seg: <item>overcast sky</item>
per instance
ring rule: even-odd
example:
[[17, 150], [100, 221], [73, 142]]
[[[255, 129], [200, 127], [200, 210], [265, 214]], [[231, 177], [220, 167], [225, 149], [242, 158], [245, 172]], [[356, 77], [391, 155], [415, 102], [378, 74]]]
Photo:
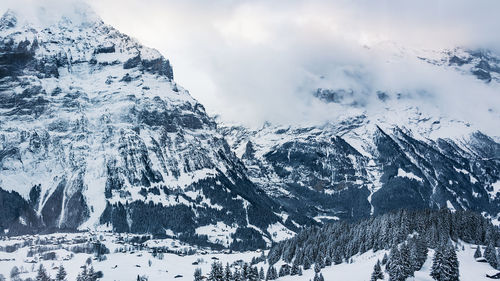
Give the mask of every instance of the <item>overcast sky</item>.
[[[173, 64], [175, 80], [206, 106], [208, 113], [222, 115], [223, 119], [250, 124], [258, 124], [265, 120], [280, 122], [296, 119], [314, 118], [328, 113], [311, 109], [310, 91], [316, 87], [349, 88], [368, 93], [381, 88], [392, 88], [395, 92], [410, 87], [419, 92], [425, 84], [425, 91], [442, 91], [443, 96], [450, 98], [449, 91], [462, 91], [463, 96], [469, 91], [481, 92], [488, 98], [491, 90], [469, 81], [457, 88], [457, 77], [435, 73], [429, 74], [429, 70], [411, 61], [398, 62], [389, 67], [385, 63], [397, 49], [425, 49], [438, 50], [460, 46], [471, 48], [488, 48], [500, 51], [499, 21], [500, 1], [494, 0], [418, 0], [413, 1], [387, 0], [374, 1], [256, 0], [251, 1], [223, 0], [86, 0], [107, 23], [136, 38], [146, 45], [160, 50]], [[28, 0], [2, 0], [13, 6]], [[466, 101], [456, 107], [459, 113], [468, 106]], [[492, 102], [498, 106], [498, 97]], [[437, 76], [443, 81], [435, 82]]]

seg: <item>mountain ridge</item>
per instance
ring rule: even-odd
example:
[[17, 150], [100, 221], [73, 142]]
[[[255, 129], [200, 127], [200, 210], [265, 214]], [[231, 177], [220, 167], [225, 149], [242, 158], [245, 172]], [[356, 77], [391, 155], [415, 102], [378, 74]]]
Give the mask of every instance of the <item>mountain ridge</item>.
[[[22, 20], [13, 20], [14, 12], [8, 12], [1, 21], [4, 25], [0, 32], [3, 40], [0, 45], [2, 114], [0, 127], [2, 142], [0, 185], [4, 190], [15, 190], [30, 203], [37, 216], [36, 224], [48, 228], [91, 229], [95, 228], [126, 232], [137, 232], [178, 235], [229, 247], [234, 240], [236, 247], [248, 247], [235, 239], [242, 235], [261, 247], [273, 239], [267, 228], [271, 227], [277, 232], [290, 233], [283, 219], [274, 213], [281, 213], [280, 207], [260, 193], [246, 177], [244, 168], [215, 129], [216, 125], [197, 101], [173, 81], [173, 72], [169, 62], [155, 50], [144, 47], [136, 41], [98, 20], [89, 22], [74, 23], [67, 18], [42, 29], [29, 25], [21, 25]], [[9, 225], [2, 224], [2, 231], [11, 231]], [[29, 216], [18, 216], [18, 221], [25, 221]], [[225, 231], [221, 234], [214, 230], [220, 227]]]
[[[0, 218], [0, 231], [7, 235], [54, 230], [96, 230], [155, 234], [160, 237], [173, 236], [195, 243], [238, 250], [262, 248], [292, 236], [303, 227], [335, 220], [356, 220], [402, 208], [419, 209], [432, 208], [471, 209], [497, 221], [500, 210], [500, 144], [465, 121], [454, 119], [418, 105], [404, 93], [380, 91], [373, 98], [381, 108], [368, 109], [356, 100], [356, 92], [351, 89], [321, 88], [311, 94], [314, 101], [338, 108], [337, 118], [322, 124], [280, 126], [269, 123], [257, 130], [236, 126], [227, 126], [207, 114], [204, 107], [175, 81], [171, 63], [156, 50], [147, 47], [103, 22], [92, 11], [76, 9], [76, 17], [57, 17], [39, 24], [31, 24], [11, 10], [0, 18], [0, 197], [5, 215]], [[492, 79], [484, 79], [472, 72], [466, 72], [489, 85], [496, 85], [495, 70], [492, 62], [488, 70]], [[429, 65], [440, 67], [449, 65], [429, 60]], [[486, 66], [480, 60], [471, 70]]]

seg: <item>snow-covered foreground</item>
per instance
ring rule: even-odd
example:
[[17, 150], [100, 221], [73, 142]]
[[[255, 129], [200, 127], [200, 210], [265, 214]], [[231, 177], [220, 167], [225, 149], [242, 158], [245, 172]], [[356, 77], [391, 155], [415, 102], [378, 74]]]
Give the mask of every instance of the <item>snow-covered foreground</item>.
[[[149, 240], [142, 244], [143, 250], [137, 250], [138, 244], [130, 241], [129, 236], [106, 233], [79, 233], [75, 234], [62, 234], [27, 236], [8, 239], [0, 242], [0, 273], [9, 278], [12, 267], [17, 266], [22, 272], [20, 278], [36, 277], [36, 270], [41, 262], [53, 278], [58, 266], [62, 264], [68, 272], [68, 281], [76, 280], [78, 274], [88, 258], [93, 258], [92, 254], [79, 253], [75, 254], [67, 250], [70, 246], [81, 245], [82, 241], [91, 242], [98, 240], [110, 250], [104, 261], [93, 260], [92, 265], [96, 271], [102, 271], [104, 275], [101, 280], [135, 280], [137, 275], [147, 276], [149, 280], [193, 280], [193, 273], [196, 268], [201, 268], [204, 275], [208, 275], [212, 263], [215, 259], [224, 264], [232, 264], [238, 261], [250, 262], [253, 257], [258, 257], [263, 253], [259, 252], [233, 253], [212, 251], [187, 245], [178, 241], [170, 239], [156, 240]], [[386, 251], [369, 252], [353, 257], [353, 263], [343, 263], [325, 268], [321, 271], [326, 281], [335, 280], [365, 281], [369, 279], [377, 259], [381, 260]], [[486, 263], [477, 263], [473, 257], [475, 246], [464, 244], [464, 250], [460, 245], [457, 254], [460, 264], [460, 281], [473, 281], [490, 280], [484, 275], [493, 269]], [[28, 255], [29, 249], [36, 249], [37, 245], [52, 247], [63, 245], [64, 249], [51, 250], [56, 253], [56, 260], [43, 260], [39, 254]], [[415, 277], [407, 280], [431, 281], [430, 272], [434, 251], [430, 250], [426, 261], [422, 269], [415, 273]], [[314, 277], [313, 269], [303, 271], [303, 276], [288, 276], [279, 278], [280, 281], [307, 281]], [[156, 247], [164, 247], [170, 251], [185, 252], [189, 250], [196, 254], [188, 255], [169, 253], [165, 253], [162, 259], [153, 256], [152, 249]], [[11, 253], [4, 251], [6, 246], [33, 241]], [[263, 267], [266, 272], [268, 265], [261, 261], [256, 267]], [[278, 270], [284, 262], [280, 261], [275, 265]], [[57, 244], [58, 239], [63, 242]], [[386, 281], [389, 275], [385, 274]], [[46, 242], [41, 244], [40, 240]]]
[[[326, 281], [344, 280], [355, 281], [365, 281], [370, 280], [374, 265], [378, 259], [382, 260], [383, 256], [386, 251], [378, 251], [374, 253], [371, 251], [353, 258], [353, 264], [344, 263], [327, 267], [321, 271]], [[460, 281], [472, 281], [493, 280], [486, 277], [486, 273], [494, 271], [490, 265], [486, 263], [475, 262], [474, 256], [475, 246], [464, 244], [465, 250], [459, 249], [457, 253], [460, 265]], [[434, 251], [429, 249], [428, 257], [422, 269], [415, 273], [415, 277], [406, 279], [408, 281], [433, 281], [430, 275]], [[313, 280], [314, 274], [314, 269], [303, 271], [303, 276], [288, 276], [277, 279], [280, 281], [303, 281]], [[388, 274], [384, 272], [385, 280], [389, 280]]]
[[[124, 253], [120, 252], [114, 253], [115, 249], [133, 247], [133, 244], [119, 244], [111, 234], [105, 234], [103, 242], [110, 251], [106, 256], [107, 260], [101, 261], [92, 260], [92, 265], [96, 271], [102, 271], [104, 275], [101, 280], [136, 280], [137, 275], [147, 276], [149, 281], [160, 280], [193, 280], [193, 275], [195, 268], [201, 268], [204, 275], [210, 271], [211, 263], [216, 259], [224, 264], [242, 260], [249, 263], [253, 256], [260, 256], [261, 252], [229, 253], [210, 251], [186, 245], [172, 239], [156, 240], [149, 240], [145, 244], [151, 247], [158, 246], [168, 246], [169, 250], [185, 250], [192, 249], [197, 251], [196, 255], [181, 255], [170, 253], [165, 253], [163, 259], [154, 258], [150, 249], [138, 250], [128, 250]], [[9, 278], [12, 267], [16, 266], [21, 269], [21, 278], [25, 279], [29, 277], [34, 278], [40, 263], [44, 265], [51, 277], [56, 275], [57, 267], [62, 264], [68, 273], [67, 281], [74, 281], [89, 257], [94, 258], [92, 254], [79, 253], [68, 259], [72, 252], [62, 249], [53, 251], [57, 256], [57, 260], [39, 260], [35, 263], [35, 258], [27, 257], [28, 252], [30, 247], [23, 247], [12, 253], [0, 251], [0, 273]], [[55, 234], [35, 236], [43, 238], [50, 237], [59, 237], [63, 236], [69, 239], [75, 239], [83, 234]], [[0, 246], [12, 245], [27, 239], [25, 237], [7, 241], [0, 241]]]

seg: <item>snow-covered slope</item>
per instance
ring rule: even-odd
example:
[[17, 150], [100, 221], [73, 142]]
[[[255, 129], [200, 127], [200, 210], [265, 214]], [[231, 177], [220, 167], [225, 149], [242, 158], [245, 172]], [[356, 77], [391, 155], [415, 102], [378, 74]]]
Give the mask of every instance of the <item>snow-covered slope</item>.
[[[440, 73], [461, 77], [491, 96], [481, 96], [489, 101], [489, 109], [479, 106], [475, 115], [443, 109], [447, 106], [432, 93], [417, 94], [421, 86], [400, 92], [368, 85], [366, 92], [353, 89], [320, 88], [312, 93], [314, 103], [320, 103], [315, 108], [326, 109], [332, 116], [326, 121], [298, 124], [294, 122], [279, 125], [268, 123], [256, 130], [239, 125], [221, 123], [219, 128], [237, 154], [247, 166], [250, 178], [259, 185], [261, 189], [287, 206], [292, 206], [318, 220], [354, 219], [402, 208], [432, 208], [471, 209], [496, 219], [500, 211], [500, 202], [497, 198], [497, 187], [500, 180], [500, 160], [499, 127], [500, 117], [497, 112], [500, 105], [498, 93], [499, 85], [494, 72], [497, 58], [488, 52], [474, 52], [457, 49], [444, 52], [422, 52], [415, 54], [415, 61]], [[485, 81], [476, 78], [473, 69], [485, 64], [487, 60], [492, 78]], [[458, 56], [463, 57], [464, 62], [459, 69], [455, 62]], [[430, 59], [424, 59], [421, 55], [427, 55]], [[470, 96], [476, 93], [464, 91]], [[484, 127], [488, 134], [481, 132]], [[362, 80], [361, 84], [370, 82]]]
[[[337, 87], [317, 77], [318, 86], [306, 100], [321, 109], [328, 121], [303, 124], [268, 124], [257, 130], [239, 126], [219, 125], [205, 113], [204, 107], [175, 82], [171, 65], [158, 51], [148, 48], [106, 24], [86, 6], [78, 4], [61, 14], [41, 8], [33, 16], [10, 10], [0, 20], [0, 203], [0, 231], [11, 234], [63, 229], [108, 230], [174, 236], [193, 242], [241, 249], [261, 246], [289, 237], [302, 226], [340, 219], [357, 219], [401, 208], [432, 208], [471, 209], [497, 219], [500, 209], [500, 157], [499, 132], [495, 122], [500, 121], [498, 97], [498, 57], [486, 51], [475, 52], [459, 49], [443, 52], [424, 51], [410, 54], [421, 68], [446, 78], [447, 83], [464, 79], [481, 101], [481, 117], [449, 114], [442, 105], [434, 106], [428, 89], [420, 86], [420, 73], [405, 76], [404, 84], [387, 78], [383, 83], [370, 84], [372, 77], [357, 66], [342, 66], [350, 81]], [[409, 54], [389, 55], [391, 63]], [[420, 87], [404, 91], [405, 87], [413, 83]], [[367, 51], [369, 55], [381, 50], [375, 48]], [[406, 61], [394, 69], [404, 70]]]
[[[344, 263], [325, 268], [321, 270], [325, 280], [345, 280], [360, 281], [369, 280], [375, 264], [377, 260], [381, 260], [387, 251], [380, 250], [374, 253], [371, 250], [363, 254], [354, 257], [352, 263]], [[477, 262], [473, 257], [475, 246], [465, 244], [464, 249], [457, 250], [457, 255], [459, 263], [460, 280], [467, 281], [492, 280], [485, 275], [495, 271], [489, 264]], [[415, 272], [415, 276], [407, 279], [414, 281], [430, 281], [434, 280], [430, 275], [434, 251], [429, 249], [428, 257], [421, 270]], [[303, 276], [287, 276], [276, 279], [282, 281], [303, 281], [313, 279], [315, 274], [313, 269], [303, 271]], [[389, 280], [388, 274], [384, 273], [384, 280]]]
[[27, 17], [15, 11], [8, 11], [0, 20], [0, 188], [5, 191], [5, 198], [24, 198], [28, 203], [7, 208], [18, 214], [7, 218], [0, 226], [5, 232], [28, 228], [111, 229], [119, 231], [177, 235], [200, 242], [205, 240], [228, 247], [238, 238], [233, 247], [262, 246], [275, 235], [291, 233], [284, 225], [280, 207], [261, 192], [246, 177], [245, 168], [216, 129], [216, 124], [205, 112], [204, 108], [174, 81], [170, 63], [158, 51], [143, 46], [135, 40], [105, 24], [86, 6], [77, 5], [63, 14], [54, 15], [40, 7], [36, 17]]
[[[59, 234], [35, 236], [14, 237], [10, 240], [0, 241], [0, 247], [17, 244], [25, 246], [13, 252], [0, 251], [0, 275], [9, 276], [11, 269], [16, 265], [20, 270], [22, 278], [35, 277], [40, 263], [44, 266], [52, 278], [56, 275], [58, 267], [62, 265], [68, 273], [68, 280], [75, 280], [78, 274], [88, 258], [93, 258], [93, 254], [83, 253], [73, 253], [70, 249], [89, 241], [99, 241], [111, 251], [103, 261], [93, 260], [91, 265], [95, 271], [101, 271], [104, 277], [99, 280], [126, 280], [138, 276], [145, 276], [152, 280], [165, 279], [174, 280], [193, 280], [193, 273], [196, 268], [201, 268], [203, 276], [208, 276], [213, 261], [221, 262], [225, 266], [228, 262], [233, 270], [241, 267], [240, 262], [249, 262], [254, 258], [261, 257], [261, 252], [226, 253], [220, 252], [213, 252], [179, 243], [174, 240], [149, 240], [145, 249], [139, 249], [136, 244], [123, 241], [132, 238], [124, 235], [120, 236], [107, 233], [81, 233], [79, 234]], [[354, 256], [351, 263], [345, 262], [323, 268], [321, 272], [326, 280], [345, 280], [360, 281], [369, 280], [375, 263], [382, 258], [389, 251], [381, 250], [374, 252], [370, 250], [365, 253]], [[465, 247], [457, 250], [459, 265], [460, 280], [469, 281], [491, 280], [485, 275], [496, 271], [487, 263], [477, 262], [473, 257], [476, 246], [464, 243], [460, 243]], [[421, 270], [415, 272], [415, 276], [406, 280], [425, 281], [431, 281], [430, 273], [434, 251], [430, 248], [427, 259]], [[303, 276], [286, 276], [278, 278], [279, 281], [303, 281], [312, 280], [314, 276], [314, 269], [303, 270]], [[152, 249], [156, 247], [165, 247], [171, 251], [183, 252], [191, 249], [195, 253], [191, 255], [180, 255], [172, 253], [165, 253], [162, 258], [153, 255]], [[39, 246], [33, 241], [37, 241], [49, 249], [53, 247], [55, 249], [45, 251], [40, 254], [36, 252]], [[56, 254], [54, 260], [40, 258], [45, 253], [50, 251]], [[267, 270], [268, 263], [260, 262], [254, 266]], [[284, 262], [281, 261], [274, 265], [279, 268]], [[34, 253], [29, 256], [30, 244]], [[389, 279], [388, 273], [384, 273], [385, 280]]]

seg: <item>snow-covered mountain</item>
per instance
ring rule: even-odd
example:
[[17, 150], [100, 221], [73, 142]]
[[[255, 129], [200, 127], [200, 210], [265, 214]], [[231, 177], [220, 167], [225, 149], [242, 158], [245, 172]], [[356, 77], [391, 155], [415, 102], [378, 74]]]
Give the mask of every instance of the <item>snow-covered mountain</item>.
[[[351, 88], [319, 88], [311, 93], [314, 102], [332, 106], [331, 113], [334, 117], [325, 122], [280, 125], [268, 123], [257, 129], [221, 122], [220, 130], [247, 167], [250, 179], [259, 185], [261, 189], [287, 207], [294, 208], [318, 221], [329, 221], [341, 219], [356, 219], [397, 209], [443, 208], [475, 210], [496, 219], [500, 211], [500, 151], [498, 123], [500, 119], [494, 109], [488, 109], [490, 119], [481, 119], [482, 124], [469, 122], [467, 114], [458, 118], [432, 105], [433, 99], [416, 95], [410, 89], [406, 92], [396, 92], [385, 89], [371, 89], [372, 98]], [[415, 54], [415, 60], [429, 67], [449, 72], [456, 72], [477, 84], [482, 84], [489, 89], [498, 89], [498, 58], [487, 51], [471, 51], [458, 48], [453, 50], [436, 52], [424, 51]], [[479, 125], [489, 125], [495, 135], [489, 136], [482, 132]], [[498, 96], [491, 96], [491, 108], [498, 107]]]
[[[106, 24], [86, 6], [77, 6], [61, 15], [42, 8], [31, 18], [15, 11], [8, 11], [0, 20], [0, 215], [0, 231], [9, 234], [67, 229], [106, 230], [173, 236], [191, 242], [242, 249], [259, 247], [290, 237], [302, 226], [340, 219], [357, 219], [401, 208], [433, 208], [470, 209], [497, 219], [500, 209], [500, 145], [496, 128], [483, 132], [465, 116], [459, 119], [414, 101], [427, 93], [417, 94], [382, 88], [359, 93], [359, 88], [319, 87], [311, 93], [311, 102], [335, 110], [327, 122], [308, 124], [267, 124], [258, 130], [236, 125], [218, 124], [189, 93], [175, 82], [171, 65], [158, 51], [148, 48]], [[433, 69], [448, 69], [484, 85], [493, 92], [499, 85], [498, 58], [487, 51], [475, 52], [457, 49], [452, 51], [425, 53], [414, 58]], [[491, 122], [498, 121], [498, 103], [486, 116], [494, 116]]]
[[[217, 131], [215, 122], [206, 114], [203, 106], [190, 96], [188, 92], [174, 82], [171, 64], [158, 51], [148, 48], [106, 24], [86, 6], [75, 6], [72, 11], [50, 18], [42, 8], [34, 19], [9, 10], [0, 20], [0, 198], [4, 215], [0, 216], [0, 230], [4, 233], [45, 229], [106, 229], [122, 232], [134, 232], [181, 236], [188, 240], [214, 243], [235, 248], [261, 246], [275, 237], [286, 237], [292, 232], [284, 225], [288, 214], [249, 181], [244, 166]], [[289, 228], [297, 228], [288, 221]]]

